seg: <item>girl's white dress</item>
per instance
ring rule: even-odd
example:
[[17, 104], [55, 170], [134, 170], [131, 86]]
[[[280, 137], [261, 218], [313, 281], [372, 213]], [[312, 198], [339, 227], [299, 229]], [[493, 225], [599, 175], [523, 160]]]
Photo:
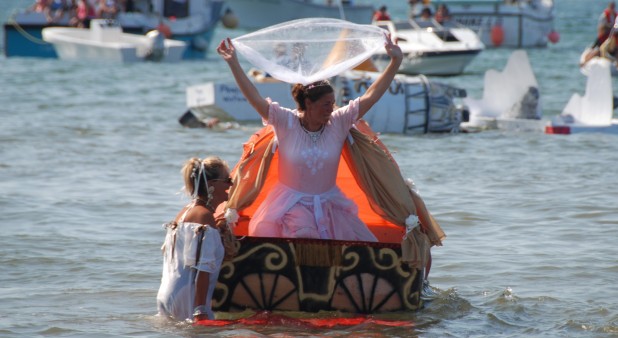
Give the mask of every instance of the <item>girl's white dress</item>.
[[224, 249], [219, 232], [216, 228], [206, 225], [206, 226], [196, 223], [184, 222], [184, 214], [181, 220], [175, 228], [167, 226], [167, 232], [163, 248], [163, 264], [161, 284], [157, 296], [158, 311], [160, 315], [169, 316], [177, 320], [193, 319], [195, 288], [197, 271], [209, 272], [210, 281], [205, 304], [208, 311], [208, 319], [214, 319], [214, 314], [211, 309], [211, 300], [224, 256]]

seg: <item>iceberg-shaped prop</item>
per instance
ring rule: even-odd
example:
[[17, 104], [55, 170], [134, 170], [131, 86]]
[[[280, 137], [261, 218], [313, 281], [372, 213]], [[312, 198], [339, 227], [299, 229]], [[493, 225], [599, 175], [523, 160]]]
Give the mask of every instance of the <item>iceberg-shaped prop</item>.
[[239, 37], [232, 40], [235, 47], [246, 59], [256, 67], [265, 71], [275, 78], [285, 82], [307, 84], [335, 76], [360, 64], [380, 49], [384, 47], [386, 31], [376, 26], [356, 24], [342, 20], [323, 18], [311, 18], [290, 21], [262, 29]]
[[583, 97], [576, 93], [574, 93], [561, 114], [552, 118], [551, 124], [545, 127], [545, 132], [549, 134], [568, 134], [586, 132], [598, 132], [618, 134], [618, 119], [613, 119], [613, 103], [614, 99], [613, 94], [611, 74], [611, 68], [615, 66], [608, 60], [600, 58], [596, 58], [589, 61], [588, 76], [585, 93]]
[[611, 124], [613, 113], [613, 98], [611, 73], [610, 68], [612, 65], [607, 59], [597, 58], [589, 61], [589, 70], [585, 93], [583, 97], [576, 93], [570, 98], [561, 115], [563, 117], [570, 116], [574, 123], [588, 125], [607, 125]]
[[491, 69], [486, 71], [484, 79], [484, 88], [482, 100], [467, 98], [463, 102], [468, 106], [470, 113], [470, 124], [480, 123], [481, 118], [541, 119], [541, 107], [537, 81], [533, 72], [526, 51], [518, 50], [512, 53], [507, 62], [506, 66], [502, 72]]

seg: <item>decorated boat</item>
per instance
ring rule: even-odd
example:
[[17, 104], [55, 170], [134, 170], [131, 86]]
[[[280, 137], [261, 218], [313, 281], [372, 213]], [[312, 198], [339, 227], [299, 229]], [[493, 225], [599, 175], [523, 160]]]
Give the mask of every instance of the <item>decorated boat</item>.
[[42, 34], [45, 41], [52, 44], [59, 58], [65, 60], [93, 60], [107, 62], [131, 63], [135, 62], [148, 61], [176, 62], [182, 60], [182, 55], [186, 47], [186, 43], [182, 41], [167, 39], [157, 30], [152, 31], [145, 35], [123, 33], [121, 28], [115, 20], [98, 19], [90, 21], [90, 29], [67, 27], [48, 27], [43, 29]]
[[[123, 32], [143, 35], [158, 28], [168, 38], [185, 42], [187, 46], [182, 55], [182, 59], [197, 59], [204, 58], [214, 33], [214, 29], [222, 16], [223, 0], [189, 0], [180, 2], [172, 0], [132, 0], [133, 6], [118, 13], [115, 19], [122, 28]], [[57, 20], [49, 22], [44, 13], [25, 10], [21, 10], [12, 14], [4, 25], [4, 33], [5, 39], [4, 50], [7, 57], [19, 56], [24, 57], [47, 57], [54, 58], [58, 56], [52, 44], [42, 40], [42, 30], [47, 27], [69, 27], [71, 18], [69, 14], [65, 13]]]
[[[412, 19], [405, 21], [378, 21], [373, 24], [390, 32], [391, 36], [397, 41], [404, 54], [404, 59], [399, 69], [400, 73], [411, 75], [421, 74], [426, 75], [436, 75], [440, 76], [461, 74], [470, 63], [485, 47], [475, 32], [469, 28], [451, 22], [443, 25], [434, 20], [417, 20]], [[379, 69], [383, 69], [388, 63], [389, 58], [384, 52], [374, 54], [373, 61]]]
[[[386, 94], [371, 109], [364, 117], [376, 133], [419, 134], [439, 132], [458, 132], [461, 123], [468, 120], [467, 110], [461, 101], [467, 95], [465, 90], [432, 80], [422, 75], [418, 76], [397, 75]], [[260, 123], [260, 117], [246, 100], [235, 83], [220, 83], [211, 82], [203, 84], [190, 86], [186, 90], [187, 108], [200, 120], [215, 119], [226, 122], [233, 121]], [[337, 104], [341, 105], [354, 98], [362, 95], [379, 74], [374, 72], [357, 70], [346, 72], [331, 79], [331, 83], [335, 88]], [[265, 97], [275, 98], [282, 106], [293, 107], [297, 106], [291, 95], [291, 85], [265, 76], [262, 72], [253, 69], [250, 73], [259, 92]]]
[[248, 237], [248, 224], [252, 215], [276, 182], [278, 154], [274, 132], [269, 125], [253, 135], [245, 145], [242, 157], [232, 172], [234, 182], [226, 208], [226, 214], [236, 214], [234, 232], [238, 236], [239, 253], [232, 259], [224, 262], [213, 298], [213, 308], [217, 311], [242, 311], [247, 309], [275, 311], [337, 311], [368, 314], [384, 312], [418, 310], [422, 305], [422, 291], [431, 245], [440, 245], [445, 236], [411, 183], [405, 181], [397, 165], [384, 145], [366, 123], [360, 120], [356, 128], [351, 130], [349, 139], [344, 146], [337, 176], [337, 186], [358, 205], [359, 216], [378, 239], [378, 242], [350, 242], [334, 240]]
[[[439, 5], [446, 5], [451, 19], [476, 31], [485, 45], [489, 47], [509, 47], [514, 48], [543, 47], [547, 46], [548, 42], [557, 43], [560, 35], [553, 28], [554, 14], [554, 0], [433, 0], [431, 5], [435, 13]], [[412, 8], [414, 15], [419, 15], [422, 8], [420, 3]]]
[[363, 4], [358, 1], [352, 1], [336, 0], [332, 1], [318, 0], [234, 0], [228, 2], [226, 5], [235, 15], [238, 21], [238, 27], [241, 28], [251, 30], [259, 29], [277, 24], [282, 22], [304, 18], [318, 17], [343, 19], [354, 23], [367, 24], [371, 23], [374, 7], [368, 3]]

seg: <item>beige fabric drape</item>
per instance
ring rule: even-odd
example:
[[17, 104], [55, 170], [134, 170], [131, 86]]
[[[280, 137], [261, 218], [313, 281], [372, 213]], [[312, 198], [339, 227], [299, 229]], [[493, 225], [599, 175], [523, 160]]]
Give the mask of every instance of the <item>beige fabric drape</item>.
[[275, 141], [274, 132], [271, 126], [266, 126], [251, 137], [243, 146], [243, 154], [238, 164], [233, 170], [232, 175], [234, 183], [229, 192], [229, 196], [227, 204], [227, 208], [241, 210], [251, 204], [256, 198], [261, 190], [273, 157], [273, 149]]
[[440, 226], [431, 215], [427, 209], [421, 197], [410, 189], [403, 178], [398, 166], [386, 148], [363, 120], [359, 120], [356, 124], [357, 129], [352, 129], [351, 134], [354, 140], [353, 144], [345, 143], [343, 155], [353, 173], [357, 183], [365, 193], [374, 211], [382, 217], [395, 224], [405, 227], [405, 220], [410, 214], [418, 216], [423, 230], [427, 234], [432, 245], [441, 245], [441, 241], [446, 237]]

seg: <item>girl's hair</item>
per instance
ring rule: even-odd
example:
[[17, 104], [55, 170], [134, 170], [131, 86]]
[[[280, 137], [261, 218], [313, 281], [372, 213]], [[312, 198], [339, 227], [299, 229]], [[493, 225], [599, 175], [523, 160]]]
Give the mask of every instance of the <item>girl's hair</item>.
[[[222, 169], [228, 170], [228, 164], [217, 156], [212, 156], [204, 159], [201, 159], [194, 157], [186, 161], [181, 171], [185, 185], [185, 191], [187, 195], [192, 196], [194, 195], [195, 183], [195, 178], [202, 176], [202, 166], [199, 164], [202, 163], [207, 180], [218, 179], [222, 172]], [[199, 186], [197, 192], [197, 196], [207, 196], [208, 192], [205, 180], [203, 178], [199, 180]]]
[[297, 104], [297, 108], [301, 111], [305, 111], [306, 109], [305, 99], [308, 98], [312, 102], [319, 100], [323, 95], [335, 92], [333, 88], [328, 80], [322, 80], [310, 84], [305, 86], [299, 83], [295, 84], [292, 89], [292, 95]]

